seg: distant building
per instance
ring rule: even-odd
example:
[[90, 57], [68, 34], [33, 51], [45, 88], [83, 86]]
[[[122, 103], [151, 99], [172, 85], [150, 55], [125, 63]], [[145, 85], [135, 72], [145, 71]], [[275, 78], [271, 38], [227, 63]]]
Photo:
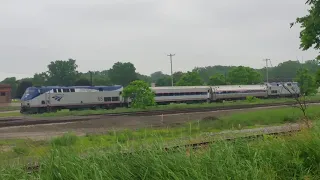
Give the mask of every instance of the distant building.
[[11, 103], [11, 86], [6, 84], [0, 84], [0, 103]]

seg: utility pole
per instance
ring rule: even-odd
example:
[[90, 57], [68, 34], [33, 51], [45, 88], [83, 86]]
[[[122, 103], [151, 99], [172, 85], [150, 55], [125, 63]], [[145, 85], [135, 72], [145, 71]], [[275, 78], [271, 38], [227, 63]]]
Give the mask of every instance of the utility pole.
[[175, 54], [170, 54], [166, 56], [170, 56], [171, 72], [171, 83], [173, 87], [173, 76], [172, 63], [172, 56], [175, 56]]
[[262, 61], [266, 61], [266, 80], [268, 84], [268, 61], [270, 61], [270, 59], [265, 59]]

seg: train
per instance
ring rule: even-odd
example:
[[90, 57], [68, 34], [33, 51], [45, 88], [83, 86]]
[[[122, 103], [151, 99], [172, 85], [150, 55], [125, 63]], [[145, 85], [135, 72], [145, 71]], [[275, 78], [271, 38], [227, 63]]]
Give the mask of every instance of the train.
[[[115, 85], [111, 86], [53, 86], [31, 87], [27, 88], [21, 99], [21, 105], [20, 112], [24, 114], [27, 113], [36, 113], [55, 112], [64, 109], [74, 110], [85, 109], [98, 109], [96, 108], [112, 109], [118, 107], [130, 107], [131, 98], [123, 98], [122, 93], [124, 87], [120, 85]], [[254, 85], [232, 85], [210, 86], [178, 86], [156, 87], [150, 87], [155, 95], [155, 102], [158, 104], [181, 103], [192, 103], [205, 102], [209, 103], [216, 102], [221, 102], [227, 100], [233, 100], [244, 99], [249, 96], [260, 98], [274, 98], [299, 96], [300, 90], [298, 83], [294, 82], [286, 82], [284, 83], [266, 83]]]

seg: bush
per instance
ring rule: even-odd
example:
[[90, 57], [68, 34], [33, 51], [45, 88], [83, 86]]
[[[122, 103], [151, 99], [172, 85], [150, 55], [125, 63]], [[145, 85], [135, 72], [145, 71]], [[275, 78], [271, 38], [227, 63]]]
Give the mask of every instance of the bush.
[[259, 99], [253, 96], [247, 96], [246, 99], [247, 102], [252, 103], [253, 102], [257, 102]]

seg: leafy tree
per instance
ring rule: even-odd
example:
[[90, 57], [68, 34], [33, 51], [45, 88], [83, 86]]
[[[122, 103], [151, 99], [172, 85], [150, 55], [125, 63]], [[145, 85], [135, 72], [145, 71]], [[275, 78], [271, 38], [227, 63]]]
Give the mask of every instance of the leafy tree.
[[172, 84], [172, 82], [170, 81], [172, 81], [170, 76], [168, 75], [162, 77], [156, 81], [156, 86], [171, 86]]
[[76, 80], [74, 84], [76, 86], [91, 86], [91, 82], [87, 79], [85, 78], [81, 78], [77, 80]]
[[16, 97], [20, 99], [24, 93], [25, 91], [28, 87], [32, 87], [33, 85], [31, 80], [30, 79], [26, 79], [24, 80], [20, 80], [19, 84], [18, 85], [16, 93]]
[[178, 86], [198, 86], [203, 85], [203, 83], [202, 79], [201, 79], [199, 74], [196, 72], [186, 72], [188, 73], [184, 74], [176, 84]]
[[18, 84], [16, 77], [10, 77], [6, 78], [0, 83], [5, 84], [9, 84], [11, 87], [11, 98], [15, 98], [16, 97], [16, 93]]
[[[275, 67], [270, 71], [269, 69], [269, 79], [278, 79], [282, 81], [290, 81], [296, 77], [297, 73], [297, 72], [302, 66], [302, 64], [298, 61], [293, 61], [289, 60], [279, 64], [279, 65]], [[264, 73], [265, 75], [265, 72]]]
[[71, 59], [67, 60], [69, 61], [58, 60], [54, 62], [51, 62], [48, 66], [48, 83], [52, 85], [59, 85], [68, 86], [73, 85], [77, 78], [78, 73], [76, 69], [78, 67], [75, 60]]
[[[107, 74], [107, 71], [105, 70], [103, 71], [96, 71], [92, 72], [92, 81], [94, 82], [92, 82], [94, 86], [107, 86], [112, 84]], [[90, 81], [88, 82], [91, 82], [90, 71], [89, 72], [83, 73], [79, 73], [79, 79], [86, 79]]]
[[308, 69], [310, 73], [314, 74], [317, 73], [318, 70], [320, 66], [319, 61], [314, 59], [315, 60], [309, 60], [305, 61], [305, 63], [303, 65], [304, 68]]
[[152, 82], [156, 82], [160, 79], [165, 77], [169, 75], [163, 74], [163, 72], [161, 71], [157, 71], [155, 72], [150, 75]]
[[137, 75], [136, 75], [138, 80], [142, 80], [150, 84], [152, 83], [151, 77], [147, 76], [148, 75], [143, 75], [139, 73], [137, 73]]
[[316, 78], [315, 76], [316, 82], [318, 87], [320, 87], [320, 69], [319, 69], [316, 74]]
[[[178, 82], [182, 77], [185, 73], [184, 73], [180, 71], [174, 73], [173, 73], [172, 77], [173, 75], [173, 80], [174, 84]], [[171, 79], [171, 75], [169, 75], [170, 77]], [[171, 83], [170, 84], [171, 86]]]
[[193, 70], [193, 71], [198, 72], [202, 80], [207, 83], [210, 81], [210, 77], [211, 77], [217, 73], [225, 75], [226, 74], [235, 66], [225, 66], [217, 65], [215, 66], [199, 67], [195, 67]]
[[232, 84], [256, 84], [261, 82], [262, 81], [261, 76], [262, 75], [253, 69], [248, 67], [240, 66], [232, 69], [228, 74], [228, 81]]
[[131, 100], [131, 106], [134, 108], [146, 108], [147, 106], [151, 106], [155, 105], [155, 101], [154, 99], [155, 95], [153, 91], [152, 91], [147, 83], [141, 80], [136, 80], [132, 82], [128, 85], [128, 86], [124, 88], [123, 93], [123, 97], [132, 99]]
[[131, 82], [135, 80], [137, 80], [137, 76], [136, 69], [132, 63], [128, 62], [124, 63], [118, 62], [113, 65], [113, 67], [108, 71], [108, 75], [112, 83], [114, 84], [126, 86]]
[[42, 86], [49, 85], [48, 82], [48, 74], [44, 72], [40, 73], [38, 73], [34, 74], [33, 79], [32, 77], [32, 82], [33, 86]]
[[[309, 11], [308, 9], [308, 14], [302, 17], [298, 17], [294, 23], [291, 23], [291, 27], [296, 23], [300, 24], [301, 29], [302, 29], [300, 33], [300, 46], [303, 50], [307, 50], [313, 46], [314, 46], [314, 49], [319, 50], [320, 48], [320, 30], [319, 32], [320, 26], [320, 0], [307, 0], [306, 2], [310, 7]], [[319, 55], [318, 58], [320, 57]]]
[[317, 86], [314, 78], [309, 72], [307, 69], [301, 69], [297, 72], [297, 76], [295, 80], [299, 83], [299, 87], [300, 87], [301, 94], [308, 96], [312, 94], [318, 93], [317, 92]]
[[219, 73], [214, 74], [216, 75], [211, 76], [209, 81], [208, 84], [209, 85], [225, 85], [226, 83], [226, 79], [224, 75]]

